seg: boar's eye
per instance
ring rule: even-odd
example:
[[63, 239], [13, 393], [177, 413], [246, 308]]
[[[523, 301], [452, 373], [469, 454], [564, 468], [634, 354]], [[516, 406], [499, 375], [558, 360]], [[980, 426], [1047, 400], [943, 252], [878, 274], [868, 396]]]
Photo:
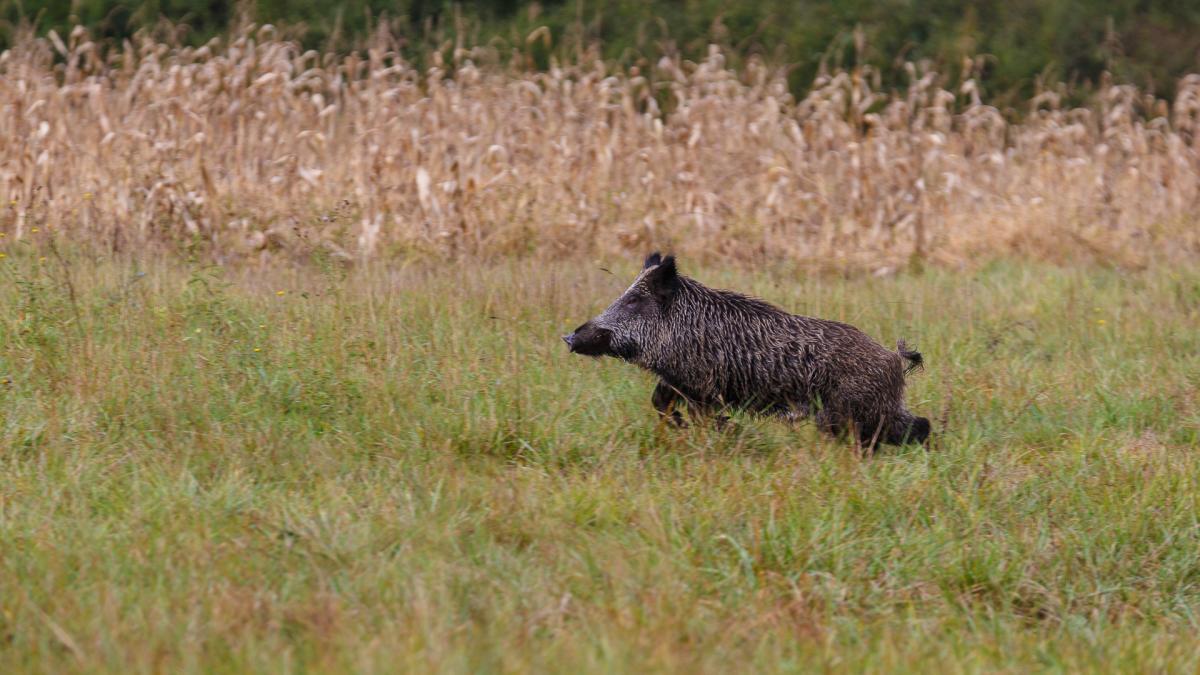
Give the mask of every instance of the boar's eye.
[[641, 304], [643, 299], [641, 296], [636, 295], [632, 295], [625, 299], [623, 304], [627, 307], [631, 308], [635, 308]]

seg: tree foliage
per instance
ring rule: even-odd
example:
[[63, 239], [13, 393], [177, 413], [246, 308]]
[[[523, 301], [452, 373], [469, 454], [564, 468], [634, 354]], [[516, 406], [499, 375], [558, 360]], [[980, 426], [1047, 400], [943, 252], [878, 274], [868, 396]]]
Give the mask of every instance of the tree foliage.
[[1104, 72], [1167, 96], [1179, 76], [1200, 69], [1200, 3], [1168, 0], [846, 0], [834, 3], [812, 0], [548, 0], [542, 4], [513, 0], [477, 0], [455, 3], [444, 0], [259, 0], [245, 4], [219, 0], [0, 0], [0, 44], [9, 44], [21, 24], [33, 26], [39, 33], [84, 24], [99, 36], [121, 39], [164, 18], [188, 27], [186, 39], [197, 43], [227, 30], [242, 12], [256, 22], [300, 27], [295, 34], [309, 47], [350, 49], [383, 21], [418, 56], [452, 39], [522, 46], [531, 32], [546, 25], [550, 38], [529, 49], [543, 66], [556, 51], [563, 56], [593, 46], [606, 58], [627, 65], [653, 62], [665, 52], [699, 59], [713, 42], [727, 48], [736, 59], [756, 54], [775, 64], [791, 65], [793, 85], [804, 88], [823, 65], [872, 65], [888, 82], [903, 79], [903, 61], [931, 59], [944, 71], [960, 74], [966, 57], [976, 57], [970, 67], [990, 99], [1019, 100], [1034, 92], [1039, 81], [1085, 85], [1097, 82]]

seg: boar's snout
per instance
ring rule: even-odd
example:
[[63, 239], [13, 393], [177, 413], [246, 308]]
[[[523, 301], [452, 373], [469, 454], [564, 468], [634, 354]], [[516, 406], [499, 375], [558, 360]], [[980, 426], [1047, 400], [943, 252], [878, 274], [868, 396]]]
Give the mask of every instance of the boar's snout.
[[591, 356], [597, 356], [612, 355], [611, 343], [613, 334], [609, 330], [597, 327], [590, 321], [579, 327], [570, 334], [562, 336], [563, 341], [567, 344], [570, 352]]

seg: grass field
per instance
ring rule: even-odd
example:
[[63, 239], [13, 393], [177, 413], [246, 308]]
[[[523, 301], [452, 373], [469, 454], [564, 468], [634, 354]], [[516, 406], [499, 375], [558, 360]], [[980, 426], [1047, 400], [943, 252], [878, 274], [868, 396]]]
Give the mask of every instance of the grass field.
[[660, 428], [648, 403], [652, 378], [624, 364], [569, 356], [558, 338], [618, 295], [638, 267], [633, 259], [605, 264], [519, 262], [412, 267], [223, 269], [169, 263], [101, 260], [14, 245], [0, 265], [0, 671], [448, 671], [781, 670], [885, 671], [1196, 670], [1200, 615], [1200, 269], [1150, 266], [1139, 272], [996, 261], [970, 272], [939, 269], [890, 277], [809, 277], [782, 267], [754, 271], [682, 262], [683, 271], [714, 285], [747, 290], [798, 312], [853, 322], [887, 345], [904, 336], [925, 352], [927, 370], [912, 377], [908, 400], [940, 430], [933, 450], [906, 448], [867, 459], [805, 427], [740, 417], [732, 430]]

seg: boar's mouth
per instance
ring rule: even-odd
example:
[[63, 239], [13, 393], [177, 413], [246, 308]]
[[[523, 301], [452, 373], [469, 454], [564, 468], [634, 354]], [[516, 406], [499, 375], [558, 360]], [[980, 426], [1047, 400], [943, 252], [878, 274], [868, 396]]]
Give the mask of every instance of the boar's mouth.
[[612, 348], [612, 334], [609, 330], [596, 327], [589, 322], [579, 327], [573, 333], [561, 337], [568, 346], [569, 352], [589, 356], [616, 356]]

